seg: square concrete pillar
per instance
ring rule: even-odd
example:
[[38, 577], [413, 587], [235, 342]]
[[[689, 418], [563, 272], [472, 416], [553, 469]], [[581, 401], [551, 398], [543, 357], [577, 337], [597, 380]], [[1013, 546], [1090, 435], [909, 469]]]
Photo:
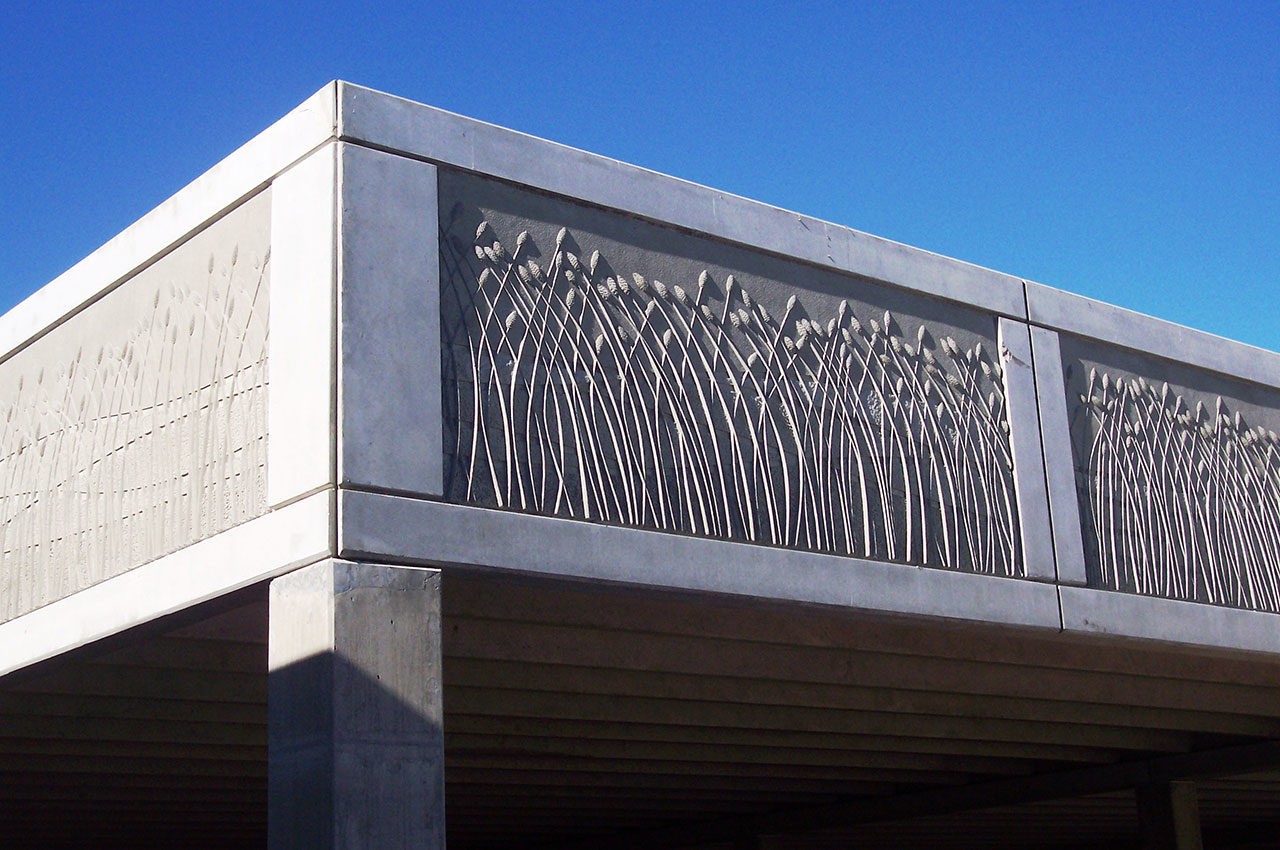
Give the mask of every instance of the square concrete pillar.
[[436, 570], [326, 560], [275, 579], [270, 586], [269, 662], [269, 846], [273, 848], [445, 848], [440, 636], [440, 576]]
[[1138, 806], [1143, 850], [1202, 850], [1202, 841], [1196, 789], [1194, 783], [1186, 781], [1176, 781], [1150, 784], [1137, 788], [1135, 793]]

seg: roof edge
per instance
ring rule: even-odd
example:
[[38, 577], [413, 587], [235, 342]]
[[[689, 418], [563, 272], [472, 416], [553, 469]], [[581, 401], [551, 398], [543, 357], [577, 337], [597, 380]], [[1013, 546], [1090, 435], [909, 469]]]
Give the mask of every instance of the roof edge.
[[331, 82], [83, 259], [0, 316], [0, 361], [6, 360], [204, 228], [267, 184], [273, 177], [337, 134], [337, 81]]

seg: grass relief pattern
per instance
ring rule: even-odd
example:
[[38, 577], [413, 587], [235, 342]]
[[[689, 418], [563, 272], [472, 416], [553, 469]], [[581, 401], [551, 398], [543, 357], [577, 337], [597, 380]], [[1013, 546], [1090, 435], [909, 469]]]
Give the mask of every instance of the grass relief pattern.
[[1086, 462], [1079, 488], [1089, 556], [1102, 586], [1139, 593], [1276, 612], [1280, 610], [1280, 439], [1274, 431], [1248, 425], [1238, 410], [1233, 415], [1221, 397], [1208, 407], [1200, 400], [1193, 406], [1164, 383], [1159, 389], [1142, 378], [1119, 378], [1092, 368], [1073, 421], [1077, 445], [1085, 447]]
[[0, 557], [8, 568], [0, 572], [0, 604], [8, 604], [10, 617], [261, 514], [265, 508], [267, 258], [249, 260], [233, 254], [228, 265], [217, 267], [211, 257], [205, 285], [165, 285], [133, 327], [103, 328], [104, 342], [81, 344], [69, 360], [22, 375], [0, 411]]
[[534, 246], [526, 231], [505, 247], [486, 221], [474, 233], [444, 219], [441, 232], [444, 281], [442, 297], [448, 496], [457, 500], [519, 510], [878, 559], [1007, 575], [1023, 573], [1001, 369], [980, 344], [966, 351], [948, 336], [937, 341], [923, 325], [908, 338], [890, 314], [862, 319], [844, 302], [824, 323], [807, 317], [794, 296], [776, 317], [733, 278], [714, 282], [705, 270], [696, 281], [667, 284], [638, 275], [607, 274], [598, 251], [585, 258], [572, 237], [562, 229], [553, 246]]

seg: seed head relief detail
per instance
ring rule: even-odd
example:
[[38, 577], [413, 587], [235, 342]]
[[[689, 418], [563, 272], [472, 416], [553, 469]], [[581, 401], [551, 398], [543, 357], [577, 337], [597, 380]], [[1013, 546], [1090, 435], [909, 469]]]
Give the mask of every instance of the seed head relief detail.
[[[138, 316], [126, 325], [101, 324], [90, 312], [80, 325], [55, 329], [69, 344], [55, 343], [67, 358], [17, 373], [0, 408], [4, 423], [0, 452], [0, 556], [15, 568], [2, 571], [1, 613], [11, 617], [258, 515], [265, 509], [268, 254], [229, 246], [226, 253], [208, 255], [207, 273], [193, 280], [179, 276], [153, 284], [155, 290], [125, 315]], [[22, 353], [8, 364], [19, 370]]]
[[564, 228], [551, 246], [534, 246], [527, 230], [506, 247], [487, 221], [462, 233], [458, 207], [441, 221], [442, 302], [448, 496], [458, 500], [520, 510], [871, 558], [1005, 575], [1023, 574], [1001, 365], [980, 343], [966, 350], [948, 335], [937, 340], [923, 324], [908, 336], [890, 313], [860, 319], [846, 300], [824, 322], [808, 316], [796, 295], [775, 316], [730, 274], [673, 283], [613, 271], [597, 249], [588, 254]]
[[1252, 426], [1220, 396], [1190, 401], [1164, 382], [1158, 387], [1144, 378], [1115, 375], [1093, 367], [1076, 398], [1072, 427], [1078, 459], [1077, 482], [1088, 558], [1095, 574], [1091, 580], [1106, 588], [1280, 613], [1280, 436], [1262, 425]]

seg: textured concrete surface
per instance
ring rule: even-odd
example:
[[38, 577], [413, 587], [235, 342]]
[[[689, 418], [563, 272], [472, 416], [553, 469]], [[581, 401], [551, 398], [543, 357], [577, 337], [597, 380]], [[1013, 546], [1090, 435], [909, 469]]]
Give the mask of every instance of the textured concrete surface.
[[1092, 586], [1276, 612], [1280, 610], [1280, 527], [1275, 519], [1280, 500], [1280, 390], [1098, 342], [1064, 334], [1060, 344], [1066, 386], [1068, 419], [1088, 578]]
[[1137, 351], [1143, 351], [1171, 361], [1192, 365], [1266, 386], [1280, 389], [1280, 353], [1267, 350], [1032, 282], [1026, 282], [1026, 296], [1032, 323]]
[[54, 326], [101, 297], [115, 285], [129, 277], [268, 185], [273, 177], [335, 134], [337, 82], [329, 84], [80, 262], [0, 317], [0, 359], [8, 357]]
[[[692, 836], [780, 847], [1124, 845], [1139, 833], [1134, 789], [1196, 781], [1210, 847], [1273, 842], [1280, 811], [1277, 615], [1246, 608], [1280, 608], [1274, 499], [1280, 356], [1001, 274], [348, 84], [336, 82], [0, 321], [0, 397], [12, 402], [5, 440], [32, 435], [52, 464], [22, 446], [0, 457], [24, 462], [0, 497], [21, 519], [1, 527], [0, 613], [27, 612], [0, 624], [0, 803], [35, 816], [0, 819], [0, 837], [67, 843], [65, 837], [180, 836], [184, 847], [270, 840], [274, 846], [444, 846], [444, 748], [449, 747], [451, 843], [480, 849], [545, 838], [549, 846], [680, 847]], [[911, 565], [920, 548], [828, 545], [852, 491], [852, 468], [878, 467], [882, 529], [906, 527], [908, 502], [939, 519], [902, 535], [1008, 536], [1010, 577]], [[1076, 476], [1105, 427], [1112, 460], [1141, 462], [1117, 477], [1084, 475], [1084, 489], [1130, 522], [1123, 582], [1086, 563]], [[1017, 492], [994, 530], [968, 500], [939, 513], [920, 486], [934, 468], [915, 442], [991, 465]], [[1178, 447], [1150, 425], [1166, 413], [1165, 380], [1195, 416], [1172, 410], [1199, 452], [1172, 491], [1195, 496], [1173, 523], [1148, 508]], [[579, 339], [531, 361], [523, 343], [568, 315], [571, 288]], [[651, 519], [671, 506], [643, 495], [662, 476], [684, 488], [685, 517], [659, 532]], [[475, 403], [448, 408], [448, 356], [480, 351], [485, 370], [451, 377]], [[464, 447], [490, 490], [457, 494], [444, 478]], [[663, 351], [644, 394], [618, 389], [637, 374], [626, 355]], [[53, 435], [87, 432], [105, 422], [110, 463]], [[529, 498], [551, 468], [583, 508]], [[938, 426], [949, 407], [982, 413], [988, 434]], [[1178, 822], [1176, 794], [1146, 794], [1148, 822]], [[64, 388], [122, 363], [109, 391], [81, 396]], [[659, 431], [691, 451], [614, 474], [637, 457], [655, 457]], [[753, 526], [734, 469], [776, 520]], [[535, 453], [488, 453], [498, 436], [515, 446], [541, 427]], [[761, 381], [743, 348], [762, 344], [774, 372]], [[257, 329], [234, 346], [206, 330], [238, 323]], [[142, 315], [156, 332], [141, 350], [126, 335]], [[444, 298], [455, 277], [469, 287], [472, 311]], [[196, 303], [224, 305], [219, 321], [181, 312]], [[269, 267], [272, 277], [250, 287], [239, 271]], [[775, 417], [773, 448], [750, 429]], [[736, 526], [768, 529], [753, 542], [734, 540]], [[1212, 518], [1186, 548], [1187, 519]], [[1183, 553], [1181, 585], [1161, 556]], [[235, 362], [201, 373], [215, 348]], [[543, 404], [549, 385], [578, 407]], [[648, 445], [610, 426], [633, 423]]]
[[211, 599], [215, 599], [332, 554], [331, 535], [334, 495], [330, 491], [317, 493], [180, 550], [56, 600], [30, 612], [0, 624], [0, 676]]
[[266, 505], [270, 193], [263, 191], [83, 311], [0, 365], [0, 563], [0, 620], [9, 619], [262, 514]]
[[[110, 245], [0, 322], [13, 351], [59, 339], [59, 320], [105, 293], [83, 313], [92, 317], [131, 287], [130, 273], [276, 178], [283, 206], [272, 213], [289, 281], [271, 300], [293, 310], [296, 323], [272, 309], [271, 347], [286, 359], [274, 375], [286, 387], [267, 401], [269, 429], [280, 436], [275, 474], [268, 445], [266, 503], [281, 506], [314, 490], [341, 486], [438, 497], [449, 457], [438, 447], [450, 425], [437, 414], [439, 362], [431, 355], [436, 332], [433, 215], [443, 216], [446, 245], [483, 219], [508, 250], [527, 231], [526, 246], [548, 255], [557, 249], [562, 227], [581, 266], [599, 265], [605, 280], [632, 273], [695, 293], [705, 270], [708, 308], [729, 279], [775, 314], [794, 296], [803, 319], [792, 341], [819, 339], [842, 302], [865, 319], [891, 313], [905, 348], [919, 330], [957, 340], [958, 358], [967, 359], [978, 344], [995, 353], [997, 320], [1023, 319], [1030, 304], [1037, 416], [1021, 413], [1029, 405], [1025, 370], [1009, 369], [992, 386], [1002, 392], [990, 403], [1017, 406], [1009, 440], [1016, 448], [1020, 553], [1035, 578], [1049, 578], [1048, 542], [1053, 544], [1057, 580], [1070, 585], [1084, 580], [1066, 487], [1080, 461], [1065, 463], [1063, 441], [1085, 361], [1107, 364], [1130, 378], [1168, 375], [1180, 393], [1224, 397], [1252, 428], [1275, 419], [1278, 356], [763, 205], [340, 82], [330, 86]], [[1236, 595], [1164, 588], [1157, 582], [1122, 589], [1265, 609], [1267, 594], [1247, 587]], [[166, 535], [191, 528], [180, 495], [164, 501]], [[62, 586], [56, 570], [23, 592], [48, 601], [82, 584]], [[1036, 434], [1042, 447], [1052, 532], [1034, 481]], [[856, 552], [842, 563], [863, 565], [873, 559], [916, 560], [916, 551]], [[907, 499], [898, 471], [883, 482], [890, 501]], [[879, 416], [882, 400], [859, 399], [850, 409]], [[1231, 551], [1217, 553], [1219, 573], [1233, 570]], [[224, 428], [246, 427], [238, 413], [218, 418]], [[73, 567], [97, 582], [91, 556]], [[915, 575], [884, 562], [885, 575]], [[945, 615], [949, 597], [928, 610]], [[516, 476], [495, 468], [494, 480]], [[614, 461], [595, 450], [602, 467]]]
[[269, 681], [269, 846], [273, 848], [429, 848], [444, 849], [444, 778], [440, 654], [440, 579], [438, 571], [328, 560], [273, 580], [270, 588]]
[[[1002, 374], [994, 315], [930, 297], [448, 170], [441, 170], [441, 205], [447, 498], [486, 505], [1001, 575], [1024, 574], [1006, 397], [1035, 406], [1029, 371]], [[1033, 515], [1022, 540], [1048, 540], [1043, 496], [1031, 478], [1019, 484]], [[1039, 454], [1036, 417], [1030, 408], [1019, 421], [1029, 429], [1021, 450]], [[1053, 576], [1052, 552], [1034, 552], [1038, 577]], [[1025, 455], [1022, 471], [1043, 477], [1039, 460]]]

